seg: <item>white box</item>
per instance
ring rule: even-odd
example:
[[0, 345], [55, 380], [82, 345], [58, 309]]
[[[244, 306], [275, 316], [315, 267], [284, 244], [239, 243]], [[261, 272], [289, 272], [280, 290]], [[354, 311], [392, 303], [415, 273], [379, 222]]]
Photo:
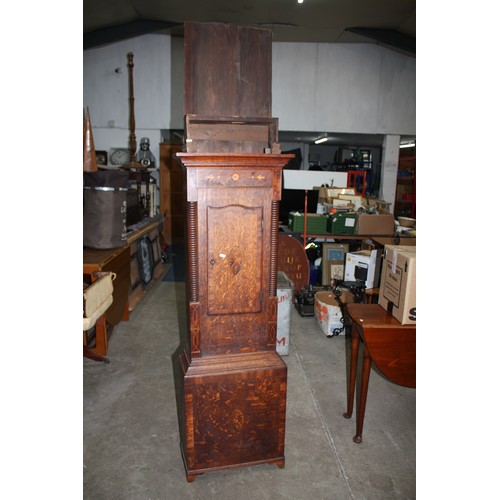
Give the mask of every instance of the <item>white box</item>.
[[347, 253], [346, 259], [344, 281], [360, 281], [364, 282], [366, 289], [369, 289], [378, 287], [380, 274], [382, 252], [379, 248], [374, 250], [364, 250], [356, 252]]
[[[326, 291], [320, 291], [315, 293], [314, 304], [314, 315], [323, 333], [328, 337], [345, 334], [344, 324], [342, 320], [342, 311], [333, 293]], [[341, 300], [351, 302], [347, 293], [344, 293]]]
[[416, 246], [386, 245], [382, 268], [380, 290], [378, 303], [399, 321], [403, 324], [416, 324]]
[[291, 325], [291, 315], [293, 296], [294, 284], [285, 273], [281, 271], [277, 273], [277, 298], [278, 302], [277, 323], [276, 346], [277, 353], [283, 356], [289, 354], [289, 341]]

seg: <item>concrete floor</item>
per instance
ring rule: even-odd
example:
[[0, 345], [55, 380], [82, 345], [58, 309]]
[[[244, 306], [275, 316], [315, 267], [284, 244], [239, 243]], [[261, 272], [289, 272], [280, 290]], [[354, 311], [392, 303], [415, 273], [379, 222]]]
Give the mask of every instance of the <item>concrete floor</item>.
[[416, 497], [416, 390], [396, 385], [381, 376], [375, 367], [371, 372], [362, 444], [352, 442], [355, 431], [355, 413], [349, 421], [341, 416], [346, 408], [346, 383], [350, 345], [348, 335], [328, 338], [321, 332], [314, 318], [302, 318], [293, 308], [289, 355], [283, 357], [288, 366], [288, 381], [285, 453], [286, 465], [283, 470], [268, 464], [200, 475], [192, 484], [186, 481], [180, 450], [174, 382], [177, 352], [184, 333], [184, 283], [160, 282], [145, 298], [132, 314], [130, 320], [115, 327], [109, 346], [110, 365], [83, 359], [84, 447], [83, 498], [90, 500], [205, 499], [330, 499], [399, 499]]

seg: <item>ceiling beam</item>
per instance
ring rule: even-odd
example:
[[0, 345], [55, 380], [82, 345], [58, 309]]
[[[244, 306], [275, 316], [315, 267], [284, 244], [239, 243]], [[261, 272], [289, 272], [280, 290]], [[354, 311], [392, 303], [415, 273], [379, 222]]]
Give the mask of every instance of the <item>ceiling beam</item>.
[[140, 19], [130, 22], [118, 25], [100, 29], [87, 33], [83, 34], [83, 50], [120, 41], [142, 35], [156, 32], [178, 26], [179, 23]]
[[351, 28], [346, 28], [345, 31], [354, 33], [371, 39], [381, 44], [386, 46], [414, 56], [416, 55], [416, 38], [404, 34], [395, 30], [391, 29], [366, 28], [358, 27], [353, 27]]

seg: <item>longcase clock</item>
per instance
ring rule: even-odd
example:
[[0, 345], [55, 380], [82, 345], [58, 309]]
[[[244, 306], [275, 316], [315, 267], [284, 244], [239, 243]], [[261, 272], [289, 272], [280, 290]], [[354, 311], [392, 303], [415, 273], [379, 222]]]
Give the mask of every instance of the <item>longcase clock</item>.
[[277, 299], [276, 294], [278, 229], [282, 168], [294, 155], [237, 153], [177, 153], [178, 158], [186, 170], [186, 225], [188, 320], [189, 343], [180, 357], [182, 377], [180, 422], [181, 426], [181, 447], [188, 481], [207, 471], [264, 463], [274, 463], [280, 467], [284, 466], [287, 367], [276, 351]]

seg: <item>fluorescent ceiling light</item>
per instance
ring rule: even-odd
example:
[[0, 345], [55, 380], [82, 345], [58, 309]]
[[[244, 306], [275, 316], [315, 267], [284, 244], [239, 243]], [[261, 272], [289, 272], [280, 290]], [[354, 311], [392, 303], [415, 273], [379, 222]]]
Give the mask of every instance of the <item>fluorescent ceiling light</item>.
[[327, 141], [328, 139], [328, 137], [321, 137], [323, 138], [319, 138], [314, 141], [316, 143], [314, 144], [319, 144]]
[[408, 143], [400, 144], [399, 148], [408, 148], [413, 147], [415, 146], [415, 142], [410, 142], [412, 143]]

